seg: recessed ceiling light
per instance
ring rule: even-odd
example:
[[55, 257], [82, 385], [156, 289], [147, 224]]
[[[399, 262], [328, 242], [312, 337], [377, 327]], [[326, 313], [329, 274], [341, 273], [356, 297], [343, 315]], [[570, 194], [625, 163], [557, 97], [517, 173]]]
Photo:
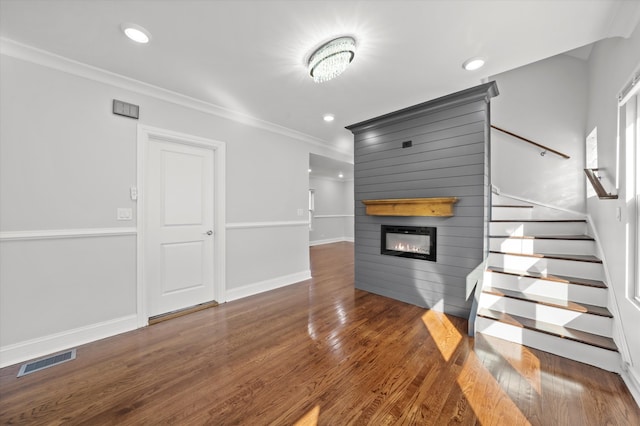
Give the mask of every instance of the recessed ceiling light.
[[312, 171], [311, 167], [310, 169], [309, 167], [308, 172], [311, 173]]
[[339, 178], [343, 178], [344, 176], [342, 172], [340, 172], [338, 176]]
[[471, 71], [476, 70], [480, 68], [485, 65], [485, 60], [481, 58], [475, 57], [476, 58], [471, 58], [465, 61], [462, 66], [466, 70]]
[[326, 114], [323, 116], [323, 120], [327, 122], [331, 122], [334, 121], [335, 117], [333, 114]]
[[121, 29], [128, 38], [138, 43], [144, 44], [148, 43], [151, 39], [151, 34], [144, 28], [138, 25], [130, 23], [125, 23], [121, 25]]

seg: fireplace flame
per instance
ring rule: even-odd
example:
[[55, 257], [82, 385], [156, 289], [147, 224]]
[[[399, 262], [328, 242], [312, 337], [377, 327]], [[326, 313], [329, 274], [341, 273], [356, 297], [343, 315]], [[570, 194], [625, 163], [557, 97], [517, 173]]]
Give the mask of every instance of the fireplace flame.
[[413, 253], [418, 253], [429, 254], [429, 250], [424, 247], [415, 245], [408, 244], [400, 242], [397, 242], [392, 248], [392, 250]]

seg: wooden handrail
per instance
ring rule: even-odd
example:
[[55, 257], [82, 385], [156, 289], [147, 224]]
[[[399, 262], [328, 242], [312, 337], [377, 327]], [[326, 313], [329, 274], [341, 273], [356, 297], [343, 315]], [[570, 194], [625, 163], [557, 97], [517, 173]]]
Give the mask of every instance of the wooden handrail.
[[542, 149], [541, 155], [543, 156], [547, 151], [553, 153], [566, 159], [570, 159], [570, 156], [541, 144], [533, 141], [511, 132], [498, 127], [493, 125], [490, 127], [499, 131], [521, 140], [536, 146]]
[[596, 168], [585, 168], [584, 171], [588, 179], [592, 185], [599, 199], [617, 199], [618, 195], [607, 192], [600, 181], [600, 177], [594, 173], [599, 170]]

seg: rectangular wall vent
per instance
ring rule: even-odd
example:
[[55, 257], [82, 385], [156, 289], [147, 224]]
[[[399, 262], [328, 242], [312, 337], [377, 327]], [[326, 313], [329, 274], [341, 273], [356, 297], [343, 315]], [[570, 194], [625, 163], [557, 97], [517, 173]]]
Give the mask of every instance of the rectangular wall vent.
[[139, 106], [125, 102], [119, 100], [113, 99], [113, 113], [119, 115], [135, 119], [139, 119]]
[[45, 358], [22, 365], [17, 376], [19, 377], [54, 366], [65, 362], [70, 361], [76, 358], [76, 349], [72, 349], [61, 353], [49, 356]]

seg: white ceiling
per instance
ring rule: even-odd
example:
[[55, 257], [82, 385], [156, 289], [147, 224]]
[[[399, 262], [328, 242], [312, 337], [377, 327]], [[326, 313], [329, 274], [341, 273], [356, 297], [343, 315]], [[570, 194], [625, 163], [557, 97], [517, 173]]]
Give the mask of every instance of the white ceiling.
[[[340, 151], [352, 153], [352, 137], [345, 126], [478, 84], [490, 76], [612, 36], [629, 35], [640, 18], [640, 1], [608, 0], [516, 0], [334, 1], [256, 0], [252, 1], [180, 0], [105, 1], [99, 0], [0, 0], [0, 36], [21, 43], [192, 97], [243, 114], [306, 134]], [[326, 40], [341, 35], [352, 35], [357, 39], [358, 49], [353, 63], [339, 78], [317, 85], [307, 74], [304, 62], [313, 49]], [[120, 30], [120, 23], [134, 22], [149, 30], [153, 38], [149, 45], [137, 45], [124, 37]], [[470, 72], [461, 69], [462, 62], [472, 56], [483, 56], [488, 64], [480, 71]], [[336, 119], [332, 124], [322, 121], [322, 114], [335, 113]]]

